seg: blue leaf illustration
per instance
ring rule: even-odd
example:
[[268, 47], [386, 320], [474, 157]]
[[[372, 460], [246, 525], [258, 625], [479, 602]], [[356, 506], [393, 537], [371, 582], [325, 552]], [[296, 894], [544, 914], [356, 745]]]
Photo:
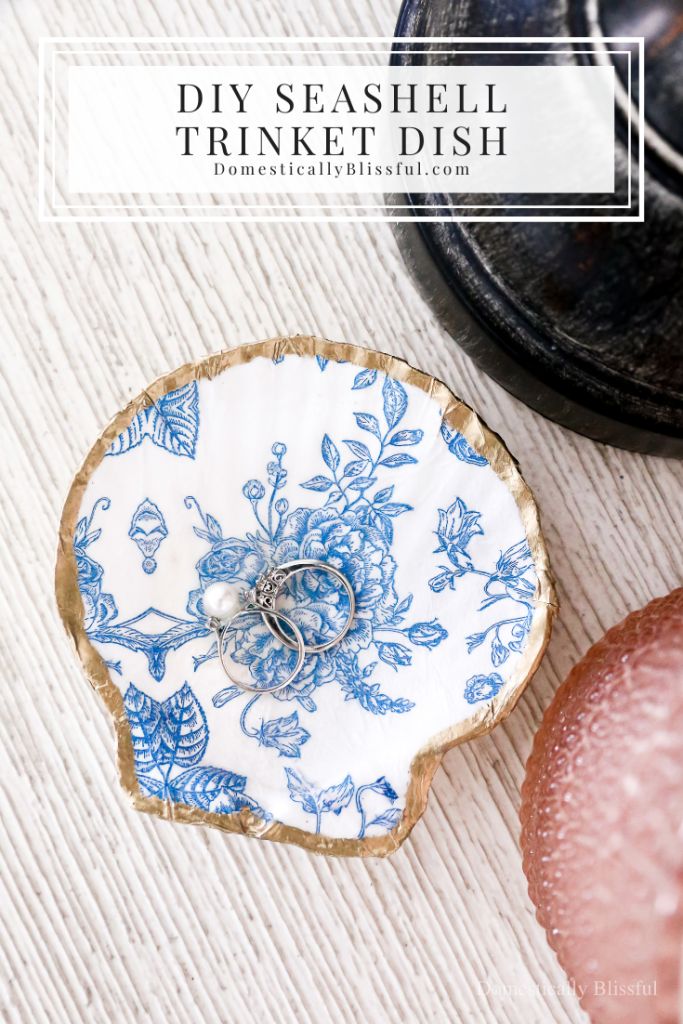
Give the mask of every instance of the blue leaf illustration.
[[157, 764], [159, 759], [159, 752], [162, 741], [160, 726], [162, 719], [162, 705], [130, 683], [124, 696], [124, 705], [130, 726], [136, 768], [143, 772]]
[[343, 808], [347, 806], [353, 797], [354, 785], [350, 776], [346, 777], [340, 784], [321, 790], [316, 789], [312, 784], [297, 772], [289, 768], [285, 769], [290, 798], [295, 802], [300, 804], [306, 812], [316, 816], [316, 833], [320, 832], [322, 814], [331, 812], [339, 815]]
[[372, 456], [370, 450], [364, 443], [346, 438], [343, 443], [347, 445], [351, 452], [360, 460], [371, 461]]
[[372, 504], [379, 505], [389, 501], [393, 495], [394, 489], [394, 485], [382, 489], [375, 494]]
[[356, 374], [352, 388], [352, 390], [360, 390], [371, 386], [375, 382], [377, 375], [377, 369], [365, 369]]
[[402, 817], [402, 812], [401, 808], [395, 807], [390, 807], [369, 822], [367, 828], [374, 826], [381, 827], [390, 830], [396, 826]]
[[343, 781], [337, 785], [328, 788], [321, 791], [318, 796], [318, 804], [322, 812], [332, 812], [339, 815], [344, 808], [349, 804], [353, 796], [355, 788], [351, 776], [347, 775]]
[[345, 476], [360, 476], [360, 474], [365, 472], [368, 468], [369, 463], [367, 459], [354, 459], [350, 462], [347, 462], [344, 467], [343, 474]]
[[213, 542], [219, 541], [223, 539], [222, 529], [215, 517], [207, 513], [205, 518], [209, 539]]
[[328, 365], [329, 359], [317, 354], [316, 359], [321, 372], [325, 370], [326, 366]]
[[197, 764], [204, 755], [208, 741], [208, 729], [205, 714], [190, 687], [185, 683], [182, 688], [168, 698], [161, 706], [162, 713], [161, 734], [164, 748], [161, 752], [163, 763], [189, 766]]
[[397, 605], [395, 609], [395, 614], [402, 615], [408, 612], [412, 604], [413, 599], [413, 595], [411, 593]]
[[163, 778], [143, 773], [136, 773], [138, 782], [144, 795], [153, 797], [162, 798], [165, 784]]
[[383, 506], [376, 508], [372, 506], [369, 516], [369, 523], [373, 526], [380, 532], [389, 547], [393, 542], [394, 532], [391, 517], [383, 515]]
[[175, 454], [195, 458], [199, 424], [198, 386], [195, 380], [184, 386], [163, 396], [155, 405], [156, 415], [152, 433], [152, 440], [157, 445]]
[[406, 453], [398, 453], [381, 460], [380, 465], [386, 466], [392, 468], [408, 464], [414, 464], [418, 461], [413, 456]]
[[344, 467], [343, 476], [352, 478], [358, 476], [364, 472], [368, 466], [368, 460], [355, 460], [350, 462]]
[[384, 413], [387, 424], [390, 428], [396, 426], [403, 416], [406, 410], [408, 402], [406, 391], [400, 383], [387, 376], [382, 389], [384, 404]]
[[323, 437], [321, 445], [322, 456], [325, 463], [332, 471], [336, 470], [340, 462], [340, 455], [338, 450], [333, 442], [326, 433]]
[[195, 459], [199, 425], [199, 406], [197, 381], [192, 381], [182, 387], [163, 396], [149, 408], [142, 410], [112, 444], [107, 454], [111, 456], [121, 455], [141, 444], [147, 436], [155, 445], [175, 455]]
[[86, 541], [88, 524], [88, 518], [84, 516], [78, 522], [73, 534], [73, 544], [74, 548], [80, 548], [84, 549], [87, 545]]
[[322, 492], [328, 490], [333, 485], [333, 481], [326, 477], [321, 475], [318, 475], [301, 484], [300, 486], [305, 489]]
[[399, 430], [389, 439], [389, 444], [395, 446], [412, 446], [418, 444], [422, 439], [425, 433], [420, 428], [413, 430]]
[[307, 813], [318, 814], [317, 794], [313, 785], [300, 774], [293, 769], [289, 768], [285, 768], [288, 788], [292, 801], [300, 804]]
[[235, 686], [229, 686], [219, 691], [213, 696], [212, 701], [214, 707], [218, 708], [222, 707], [229, 702], [244, 693], [244, 691], [241, 687]]
[[247, 794], [231, 790], [227, 790], [218, 794], [209, 807], [209, 812], [217, 814], [231, 814], [236, 813], [246, 808], [266, 822], [272, 820], [272, 815], [268, 812], [255, 800]]
[[398, 516], [413, 509], [412, 505], [401, 503], [387, 503], [382, 506], [381, 510], [382, 514], [393, 518]]
[[258, 732], [259, 743], [263, 746], [277, 749], [280, 756], [292, 758], [300, 758], [300, 747], [307, 742], [311, 734], [299, 724], [298, 712], [294, 711], [290, 716], [279, 718], [266, 722], [262, 722]]
[[175, 801], [199, 807], [204, 810], [208, 810], [210, 805], [215, 798], [230, 792], [242, 793], [245, 789], [246, 777], [221, 768], [206, 766], [196, 766], [190, 768], [173, 778], [168, 787], [170, 795]]
[[355, 421], [360, 429], [371, 433], [376, 437], [381, 440], [381, 431], [378, 419], [374, 415], [364, 412], [354, 413]]
[[348, 487], [350, 490], [363, 491], [372, 486], [376, 483], [376, 477], [355, 477], [350, 480]]
[[347, 678], [341, 682], [341, 688], [345, 695], [345, 701], [357, 700], [363, 709], [375, 715], [384, 715], [388, 713], [406, 713], [414, 707], [414, 703], [404, 698], [393, 699], [388, 695], [381, 692], [378, 684], [368, 684], [363, 680]]

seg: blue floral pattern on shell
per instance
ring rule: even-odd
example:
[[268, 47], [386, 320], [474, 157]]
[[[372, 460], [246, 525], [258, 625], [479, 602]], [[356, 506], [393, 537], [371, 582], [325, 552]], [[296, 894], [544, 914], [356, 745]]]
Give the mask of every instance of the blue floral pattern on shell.
[[[394, 789], [383, 775], [373, 782], [356, 787], [350, 774], [340, 782], [326, 787], [319, 787], [313, 784], [300, 773], [291, 768], [285, 768], [290, 799], [301, 806], [305, 812], [315, 818], [315, 833], [320, 834], [323, 814], [333, 813], [338, 816], [348, 808], [354, 809], [359, 817], [358, 838], [365, 838], [369, 830], [378, 829], [385, 831], [393, 829], [398, 823], [402, 814], [402, 810], [394, 805], [398, 797]], [[374, 812], [367, 812], [370, 797], [374, 797]]]
[[[96, 513], [111, 509], [110, 497], [102, 497], [95, 502], [89, 514], [80, 518], [75, 531], [73, 545], [77, 568], [79, 588], [84, 607], [84, 628], [89, 638], [97, 643], [119, 645], [130, 651], [143, 653], [147, 659], [150, 676], [160, 682], [165, 676], [167, 655], [192, 640], [209, 635], [210, 631], [205, 622], [199, 622], [196, 618], [182, 619], [151, 606], [126, 621], [119, 620], [119, 611], [113, 595], [104, 590], [103, 567], [88, 552], [88, 548], [101, 537], [102, 529], [94, 526]], [[120, 672], [120, 663], [110, 662], [114, 671]]]
[[[211, 582], [224, 581], [248, 590], [267, 567], [302, 558], [324, 561], [343, 572], [353, 587], [356, 600], [354, 623], [342, 642], [328, 652], [308, 658], [295, 682], [272, 695], [281, 702], [295, 702], [307, 715], [316, 711], [315, 692], [322, 686], [337, 682], [347, 701], [356, 700], [365, 711], [375, 715], [408, 713], [415, 705], [407, 696], [391, 696], [373, 677], [381, 664], [396, 672], [411, 663], [414, 648], [434, 649], [449, 635], [437, 619], [405, 623], [414, 595], [399, 597], [396, 584], [396, 563], [391, 553], [395, 520], [411, 511], [411, 505], [394, 500], [395, 485], [379, 479], [418, 459], [400, 449], [417, 447], [424, 431], [399, 427], [409, 406], [406, 392], [401, 384], [386, 377], [382, 389], [383, 423], [370, 411], [354, 414], [361, 436], [344, 439], [348, 461], [344, 462], [339, 444], [325, 433], [321, 442], [321, 472], [301, 483], [302, 489], [326, 496], [318, 506], [291, 507], [283, 493], [288, 483], [285, 443], [273, 443], [265, 483], [255, 478], [245, 482], [242, 493], [252, 508], [255, 530], [243, 537], [226, 536], [216, 517], [203, 510], [195, 496], [185, 498], [187, 509], [195, 509], [201, 521], [194, 531], [210, 548], [196, 565], [199, 586], [189, 594], [187, 613], [203, 621], [202, 593]], [[296, 578], [291, 587], [295, 601], [290, 613], [308, 641], [321, 642], [338, 633], [346, 618], [347, 598], [325, 575], [308, 572]], [[249, 670], [252, 684], [268, 689], [287, 678], [297, 656], [272, 637], [257, 618], [238, 622], [228, 649], [231, 657]], [[248, 699], [239, 718], [242, 733], [287, 758], [299, 758], [310, 733], [296, 712], [256, 724], [253, 710], [261, 695]], [[221, 707], [246, 694], [233, 684], [213, 695], [214, 706]], [[195, 658], [195, 669], [218, 656], [215, 641], [205, 655]]]
[[[470, 705], [492, 700], [506, 683], [497, 669], [524, 647], [530, 631], [536, 577], [528, 546], [523, 539], [483, 558], [478, 546], [486, 532], [486, 516], [459, 496], [439, 510], [435, 530], [440, 558], [438, 575], [413, 579], [414, 594], [403, 590], [396, 551], [411, 534], [411, 489], [401, 486], [421, 459], [426, 424], [415, 424], [407, 388], [374, 368], [354, 368], [346, 383], [355, 395], [347, 422], [319, 435], [317, 461], [292, 470], [294, 445], [273, 440], [264, 470], [241, 485], [248, 522], [235, 529], [200, 492], [176, 491], [176, 508], [164, 497], [164, 513], [146, 497], [132, 513], [105, 495], [95, 499], [76, 525], [74, 547], [87, 636], [106, 650], [108, 669], [118, 676], [133, 743], [137, 777], [144, 795], [217, 813], [247, 811], [264, 820], [291, 820], [281, 806], [283, 796], [316, 833], [330, 829], [361, 839], [394, 829], [401, 819], [404, 779], [372, 769], [327, 772], [313, 754], [316, 713], [342, 699], [371, 721], [384, 718], [389, 731], [399, 715], [406, 724], [425, 711], [424, 693], [407, 670], [416, 657], [464, 641], [449, 636], [437, 613], [438, 602], [427, 603], [430, 614], [415, 615], [413, 606], [425, 608], [425, 596], [459, 588], [464, 577], [481, 584], [481, 627], [464, 638], [465, 655], [479, 651], [466, 683], [453, 688]], [[214, 581], [224, 581], [246, 591], [270, 565], [302, 558], [319, 559], [339, 567], [353, 585], [357, 610], [351, 630], [336, 648], [308, 659], [295, 683], [267, 697], [230, 685], [216, 691], [216, 676], [201, 670], [217, 658], [215, 638], [202, 608], [202, 592]], [[140, 591], [154, 596], [161, 606], [122, 602], [128, 617], [121, 616], [108, 573], [98, 559], [98, 542], [115, 515], [143, 556], [136, 569], [144, 580], [156, 571], [156, 552], [168, 533], [166, 517], [180, 535], [195, 531], [194, 583], [169, 605], [163, 597], [168, 566], [159, 570], [160, 588]], [[165, 396], [138, 415], [107, 452], [121, 457], [146, 442], [174, 456], [196, 459], [200, 420], [199, 386], [196, 381]], [[346, 616], [346, 595], [326, 576], [307, 571], [289, 581], [290, 612], [308, 640], [324, 640], [337, 633]], [[294, 656], [255, 619], [243, 619], [231, 640], [230, 655], [255, 685], [269, 688], [288, 675]], [[217, 764], [229, 734], [256, 752], [280, 775], [276, 804], [252, 776]], [[462, 436], [441, 424], [441, 438], [458, 461], [473, 467], [489, 465]], [[111, 656], [110, 645], [145, 656], [150, 676], [141, 684], [137, 662]], [[314, 364], [325, 382], [335, 375], [336, 362], [319, 356]], [[434, 508], [420, 510], [423, 540]], [[191, 643], [184, 661], [169, 658]], [[234, 723], [234, 733], [223, 729], [223, 720]], [[290, 358], [282, 355], [273, 360], [279, 366]], [[485, 652], [491, 669], [480, 665]]]
[[500, 554], [494, 569], [490, 571], [476, 565], [469, 546], [484, 532], [479, 511], [468, 509], [464, 501], [458, 496], [448, 508], [438, 510], [438, 524], [435, 532], [438, 539], [437, 554], [445, 554], [450, 565], [440, 565], [440, 572], [428, 582], [432, 590], [438, 594], [447, 588], [455, 589], [460, 579], [470, 573], [484, 578], [483, 597], [479, 610], [482, 614], [493, 606], [509, 608], [517, 606], [515, 613], [494, 619], [481, 630], [466, 636], [467, 654], [485, 644], [489, 644], [492, 667], [499, 667], [505, 663], [513, 652], [519, 653], [523, 650], [531, 628], [536, 581], [533, 559], [526, 540], [518, 541]]
[[201, 763], [209, 741], [209, 730], [204, 710], [187, 682], [161, 704], [130, 683], [124, 695], [124, 706], [130, 726], [137, 778], [144, 795], [195, 806], [216, 813], [231, 813], [247, 808], [264, 821], [271, 817], [245, 791], [247, 778], [234, 772]]
[[180, 388], [168, 393], [136, 415], [126, 430], [121, 433], [112, 444], [106, 455], [113, 456], [122, 455], [139, 446], [148, 438], [158, 447], [163, 449], [174, 455], [195, 459], [199, 428], [199, 406], [197, 381], [192, 381]]

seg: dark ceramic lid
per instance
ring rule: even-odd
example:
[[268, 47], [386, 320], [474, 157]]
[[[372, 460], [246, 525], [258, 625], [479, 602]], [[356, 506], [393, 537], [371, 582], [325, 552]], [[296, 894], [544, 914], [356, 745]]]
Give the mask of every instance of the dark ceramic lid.
[[[639, 450], [683, 456], [683, 110], [683, 3], [612, 0], [599, 8], [600, 27], [605, 35], [645, 35], [646, 130], [645, 223], [487, 223], [419, 222], [397, 229], [403, 252], [429, 298], [463, 347], [496, 381], [543, 414], [596, 439]], [[396, 36], [565, 36], [590, 34], [583, 4], [510, 0], [441, 0], [425, 3], [406, 0], [399, 18]], [[616, 164], [618, 193], [626, 187], [626, 123], [618, 125]], [[448, 205], [448, 196], [408, 196], [413, 204]], [[394, 62], [410, 63], [428, 58], [395, 52]], [[592, 59], [571, 55], [551, 61]]]

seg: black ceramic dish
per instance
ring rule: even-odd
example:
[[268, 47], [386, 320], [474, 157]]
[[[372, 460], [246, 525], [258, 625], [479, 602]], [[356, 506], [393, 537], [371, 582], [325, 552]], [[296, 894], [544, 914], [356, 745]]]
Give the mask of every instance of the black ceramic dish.
[[[591, 34], [645, 36], [646, 130], [645, 223], [495, 223], [413, 222], [396, 226], [400, 246], [423, 291], [458, 342], [490, 376], [537, 411], [590, 437], [633, 450], [683, 457], [683, 0], [603, 0], [594, 17], [590, 0], [405, 0], [395, 34], [400, 37], [453, 36], [583, 36]], [[626, 162], [626, 123], [619, 124], [616, 160], [618, 192], [624, 189]], [[449, 197], [411, 194], [402, 201], [442, 207]], [[430, 59], [396, 51], [393, 63], [413, 63]], [[571, 55], [548, 60], [578, 61], [592, 58]]]

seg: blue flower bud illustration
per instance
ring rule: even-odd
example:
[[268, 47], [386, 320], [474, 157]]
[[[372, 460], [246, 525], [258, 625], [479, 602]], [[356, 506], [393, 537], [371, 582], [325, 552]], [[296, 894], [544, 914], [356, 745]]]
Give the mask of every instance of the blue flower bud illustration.
[[258, 501], [264, 497], [265, 493], [265, 489], [262, 483], [255, 479], [251, 479], [244, 484], [242, 491], [245, 497], [250, 501]]
[[447, 631], [435, 619], [428, 622], [419, 622], [409, 627], [407, 635], [410, 642], [416, 645], [431, 648], [438, 646], [448, 635]]

